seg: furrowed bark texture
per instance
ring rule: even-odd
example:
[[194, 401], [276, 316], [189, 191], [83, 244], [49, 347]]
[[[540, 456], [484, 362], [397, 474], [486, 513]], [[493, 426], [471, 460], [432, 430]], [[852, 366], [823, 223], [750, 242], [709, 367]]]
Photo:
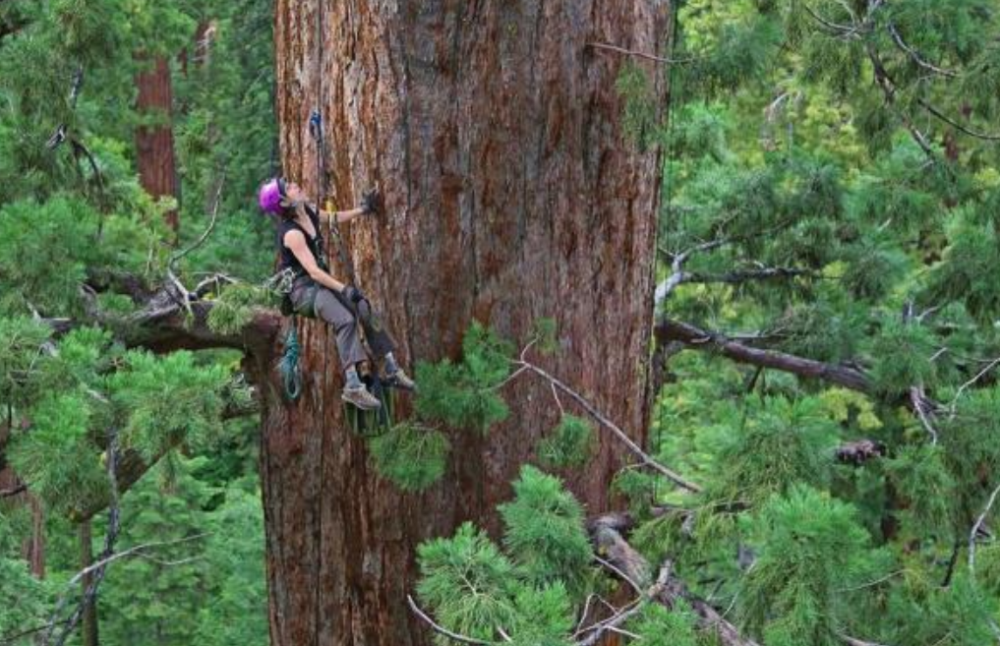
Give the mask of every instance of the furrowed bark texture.
[[[338, 209], [356, 204], [364, 187], [379, 184], [385, 198], [385, 214], [353, 223], [344, 232], [364, 290], [384, 313], [405, 362], [458, 357], [463, 333], [475, 318], [517, 343], [527, 342], [532, 322], [545, 316], [557, 320], [560, 348], [556, 356], [540, 360], [643, 443], [649, 404], [647, 361], [652, 323], [652, 277], [660, 161], [656, 151], [640, 151], [623, 136], [616, 78], [627, 59], [588, 48], [590, 41], [612, 42], [631, 49], [656, 52], [667, 33], [668, 5], [650, 0], [343, 2], [278, 0], [276, 7], [278, 100], [284, 173], [317, 194], [321, 179]], [[312, 321], [300, 323], [306, 392], [296, 405], [265, 401], [261, 464], [266, 523], [272, 643], [276, 646], [360, 644], [401, 646], [430, 643], [430, 635], [406, 608], [405, 595], [415, 585], [414, 547], [431, 536], [449, 535], [461, 521], [472, 520], [496, 533], [495, 505], [510, 498], [510, 485], [538, 439], [556, 423], [557, 409], [547, 386], [526, 376], [504, 388], [512, 416], [483, 439], [472, 431], [451, 434], [452, 452], [444, 481], [421, 495], [404, 495], [373, 472], [363, 441], [346, 428], [339, 398], [342, 380], [332, 334]], [[569, 485], [593, 513], [608, 508], [607, 484], [627, 456], [612, 438], [602, 435], [599, 449], [586, 469], [566, 475]], [[308, 132], [308, 115], [317, 106], [323, 113], [327, 143], [326, 177], [317, 178], [316, 147]], [[664, 96], [662, 71], [645, 70], [659, 97]]]
[[[135, 137], [140, 184], [154, 198], [167, 197], [179, 198], [179, 183], [176, 171], [174, 147], [171, 121], [172, 107], [172, 88], [169, 63], [163, 56], [154, 58], [151, 68], [136, 74], [135, 81], [138, 90], [137, 111], [146, 118], [160, 120], [154, 124], [136, 128]], [[176, 232], [179, 227], [178, 210], [172, 210], [166, 214], [167, 224]], [[136, 54], [136, 60], [149, 62], [143, 54]]]

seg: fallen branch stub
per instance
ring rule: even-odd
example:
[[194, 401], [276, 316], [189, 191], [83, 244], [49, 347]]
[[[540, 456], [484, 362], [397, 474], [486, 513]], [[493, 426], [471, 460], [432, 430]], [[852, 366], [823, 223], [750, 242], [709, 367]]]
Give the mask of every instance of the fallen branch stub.
[[[735, 626], [729, 622], [709, 603], [691, 594], [682, 580], [675, 576], [672, 562], [667, 560], [661, 570], [656, 582], [650, 590], [650, 599], [672, 610], [682, 603], [686, 603], [698, 617], [698, 629], [715, 634], [724, 646], [758, 646], [757, 642], [743, 636]], [[609, 562], [631, 579], [637, 581], [648, 580], [650, 570], [648, 561], [626, 541], [615, 527], [618, 519], [617, 514], [596, 519], [591, 524], [591, 535], [596, 551], [605, 553]]]
[[875, 440], [867, 439], [862, 439], [855, 441], [846, 443], [837, 448], [836, 453], [836, 459], [839, 463], [855, 466], [860, 466], [871, 460], [883, 457], [887, 454], [887, 448], [884, 443]]

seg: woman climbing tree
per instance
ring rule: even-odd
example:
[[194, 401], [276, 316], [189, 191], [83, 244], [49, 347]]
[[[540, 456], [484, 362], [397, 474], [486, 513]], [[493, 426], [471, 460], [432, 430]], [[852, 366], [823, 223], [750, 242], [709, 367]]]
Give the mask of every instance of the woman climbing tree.
[[259, 203], [264, 212], [280, 217], [277, 237], [280, 254], [280, 269], [291, 273], [293, 277], [290, 298], [294, 314], [323, 319], [335, 329], [338, 351], [346, 381], [342, 399], [364, 410], [380, 409], [381, 401], [367, 390], [359, 375], [358, 366], [368, 361], [369, 357], [361, 341], [359, 326], [364, 329], [365, 338], [373, 356], [371, 371], [378, 376], [378, 360], [384, 363], [383, 385], [413, 391], [416, 385], [399, 366], [393, 354], [394, 342], [374, 316], [359, 316], [359, 312], [371, 312], [371, 305], [357, 286], [343, 283], [332, 276], [326, 263], [320, 224], [322, 219], [336, 218], [336, 224], [346, 223], [358, 216], [377, 212], [377, 194], [366, 193], [362, 206], [346, 211], [327, 212], [308, 204], [303, 190], [296, 183], [277, 178], [264, 183], [259, 192]]

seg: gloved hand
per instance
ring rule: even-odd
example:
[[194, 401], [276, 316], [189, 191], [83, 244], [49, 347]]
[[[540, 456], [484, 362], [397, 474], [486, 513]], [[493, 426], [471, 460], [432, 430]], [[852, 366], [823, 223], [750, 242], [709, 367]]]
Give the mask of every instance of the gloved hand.
[[348, 301], [356, 305], [362, 301], [367, 299], [360, 289], [352, 285], [347, 285], [342, 293]]
[[381, 209], [381, 196], [377, 188], [372, 188], [363, 192], [360, 206], [363, 210], [363, 214], [368, 215], [377, 214]]

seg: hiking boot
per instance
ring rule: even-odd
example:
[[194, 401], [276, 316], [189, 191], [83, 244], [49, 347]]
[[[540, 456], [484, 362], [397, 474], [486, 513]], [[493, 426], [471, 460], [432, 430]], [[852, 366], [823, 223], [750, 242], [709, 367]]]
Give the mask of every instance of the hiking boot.
[[381, 401], [373, 395], [362, 385], [355, 387], [344, 387], [342, 394], [342, 400], [355, 406], [360, 409], [368, 411], [381, 408]]
[[387, 374], [383, 383], [387, 386], [399, 389], [413, 392], [417, 390], [417, 385], [401, 368], [393, 372]]

